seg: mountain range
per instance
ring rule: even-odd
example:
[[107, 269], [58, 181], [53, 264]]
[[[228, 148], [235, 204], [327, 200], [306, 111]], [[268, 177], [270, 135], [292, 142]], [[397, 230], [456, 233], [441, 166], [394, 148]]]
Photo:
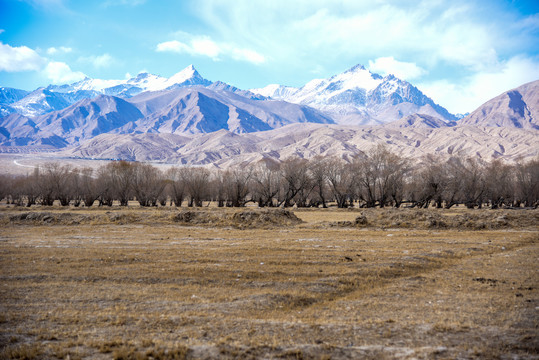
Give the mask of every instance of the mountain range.
[[384, 77], [372, 73], [360, 64], [342, 73], [326, 79], [315, 79], [300, 88], [289, 87], [273, 84], [260, 89], [252, 89], [253, 92], [272, 98], [310, 106], [325, 112], [333, 118], [337, 123], [351, 125], [372, 125], [381, 124], [397, 120], [411, 114], [420, 113], [438, 117], [447, 121], [457, 120], [456, 116], [450, 113], [444, 108], [436, 103], [411, 84], [392, 75]]
[[29, 93], [22, 90], [0, 88], [0, 104], [5, 106], [4, 116], [15, 112], [28, 117], [36, 117], [46, 113], [61, 110], [81, 100], [97, 98], [98, 94], [128, 99], [141, 93], [161, 91], [197, 86], [214, 91], [226, 91], [254, 100], [259, 100], [261, 104], [268, 100], [279, 100], [300, 105], [306, 105], [322, 112], [336, 123], [353, 125], [380, 124], [396, 120], [414, 113], [422, 113], [438, 117], [447, 121], [456, 120], [455, 116], [426, 96], [414, 86], [391, 75], [384, 77], [370, 72], [360, 65], [327, 79], [312, 80], [300, 89], [278, 85], [270, 85], [262, 89], [242, 90], [222, 82], [212, 82], [202, 77], [192, 65], [168, 78], [143, 72], [128, 80], [104, 80], [87, 78], [69, 85], [50, 85], [44, 88], [39, 88]]
[[304, 157], [331, 155], [347, 158], [364, 151], [376, 143], [383, 142], [399, 153], [414, 157], [432, 153], [506, 158], [538, 156], [539, 113], [539, 80], [499, 95], [462, 119], [450, 113], [411, 84], [392, 75], [381, 77], [359, 65], [327, 79], [312, 80], [300, 88], [272, 85], [259, 89], [243, 90], [219, 81], [212, 82], [203, 78], [192, 65], [168, 78], [142, 72], [129, 80], [111, 80], [87, 79], [68, 85], [52, 85], [29, 92], [10, 88], [0, 88], [0, 152], [59, 150], [62, 156], [90, 158], [118, 159], [226, 166], [267, 158], [280, 159], [294, 155]]

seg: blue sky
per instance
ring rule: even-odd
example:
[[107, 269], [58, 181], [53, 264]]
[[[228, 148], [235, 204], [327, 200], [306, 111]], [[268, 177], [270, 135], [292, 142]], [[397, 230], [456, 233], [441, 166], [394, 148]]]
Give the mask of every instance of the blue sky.
[[539, 1], [459, 0], [448, 1], [434, 0], [349, 0], [333, 1], [311, 0], [194, 0], [99, 0], [85, 1], [63, 0], [0, 0], [0, 85], [30, 90], [52, 83], [71, 83], [86, 76], [104, 79], [122, 79], [144, 71], [168, 77], [192, 63], [205, 78], [213, 81], [220, 80], [244, 89], [260, 87], [273, 83], [300, 87], [314, 78], [325, 78], [360, 64], [381, 75], [392, 73], [409, 81], [453, 113], [472, 111], [485, 101], [509, 89], [539, 78]]

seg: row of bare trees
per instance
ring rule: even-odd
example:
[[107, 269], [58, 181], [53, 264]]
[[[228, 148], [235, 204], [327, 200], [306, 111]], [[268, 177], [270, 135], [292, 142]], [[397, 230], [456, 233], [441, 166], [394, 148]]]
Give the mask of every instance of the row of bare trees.
[[364, 207], [407, 206], [425, 208], [431, 206], [450, 208], [457, 204], [463, 204], [469, 208], [481, 207], [487, 205], [493, 208], [508, 207], [539, 207], [539, 159], [508, 164], [498, 160], [483, 162], [478, 159], [453, 157], [443, 160], [431, 156], [415, 164], [379, 145], [366, 155], [349, 162], [334, 158], [315, 158], [311, 160], [291, 158], [279, 163], [268, 161], [240, 168], [212, 171], [202, 167], [174, 167], [164, 172], [149, 164], [119, 161], [110, 163], [95, 170], [88, 168], [80, 169], [56, 163], [49, 163], [26, 176], [0, 178], [0, 198], [14, 204], [29, 206], [34, 204], [51, 205], [56, 201], [65, 206], [93, 206], [96, 202], [101, 206], [112, 206], [114, 202], [126, 207], [130, 200], [136, 200], [143, 206], [202, 206], [213, 200], [220, 206], [242, 207], [251, 201], [261, 207], [284, 206], [311, 207], [327, 207], [330, 202], [341, 208], [356, 206]]

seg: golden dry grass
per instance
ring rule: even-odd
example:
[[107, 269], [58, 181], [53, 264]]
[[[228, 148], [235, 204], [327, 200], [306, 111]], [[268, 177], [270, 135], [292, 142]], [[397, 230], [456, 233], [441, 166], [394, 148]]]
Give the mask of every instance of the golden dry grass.
[[[417, 224], [405, 211], [407, 226], [388, 227], [386, 219], [395, 222], [395, 212], [383, 210], [361, 212], [371, 221], [367, 227], [353, 225], [359, 211], [324, 209], [292, 211], [304, 222], [298, 223], [281, 214], [262, 221], [258, 210], [232, 209], [201, 209], [200, 222], [178, 222], [176, 209], [34, 209], [30, 212], [54, 214], [51, 221], [19, 219], [24, 210], [3, 207], [0, 238], [0, 358], [116, 359], [249, 358], [538, 358], [539, 271], [537, 211], [519, 212], [523, 226], [481, 230], [426, 228], [422, 217]], [[468, 212], [456, 210], [443, 216], [460, 216]]]

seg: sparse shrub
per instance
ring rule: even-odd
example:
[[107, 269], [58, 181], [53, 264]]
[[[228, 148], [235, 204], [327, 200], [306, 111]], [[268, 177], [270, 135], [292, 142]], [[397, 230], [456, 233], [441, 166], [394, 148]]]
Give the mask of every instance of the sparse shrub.
[[25, 360], [39, 359], [42, 354], [42, 349], [39, 345], [35, 344], [18, 344], [20, 345], [9, 346], [0, 351], [0, 358], [4, 359]]

